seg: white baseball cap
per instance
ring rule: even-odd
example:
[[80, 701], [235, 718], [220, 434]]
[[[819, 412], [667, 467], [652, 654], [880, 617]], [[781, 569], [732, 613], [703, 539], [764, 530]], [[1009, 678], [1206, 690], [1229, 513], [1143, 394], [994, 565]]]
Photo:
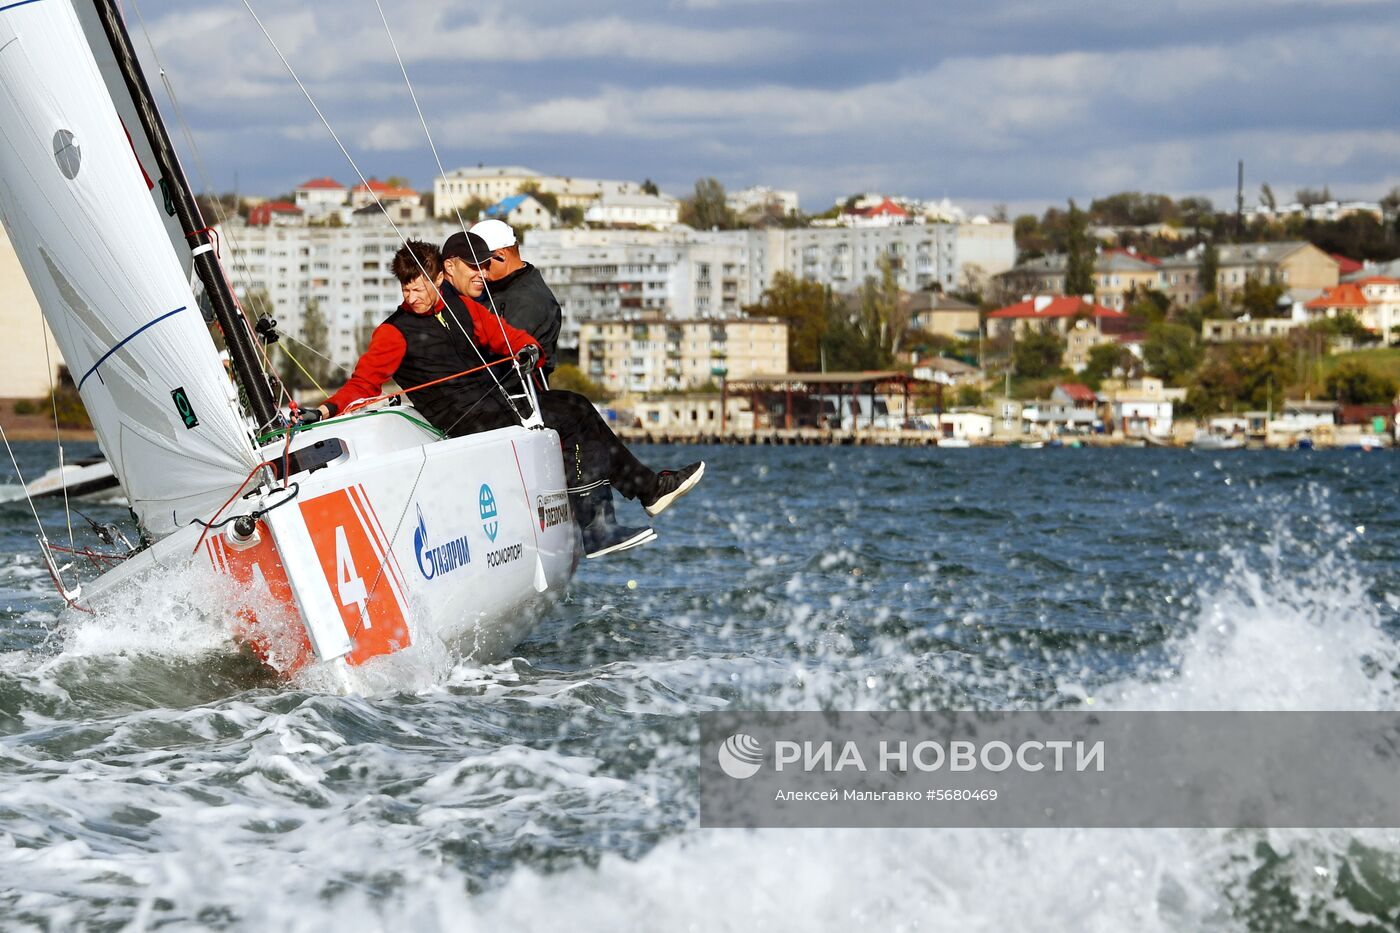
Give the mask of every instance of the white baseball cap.
[[513, 246], [517, 243], [516, 235], [511, 227], [503, 221], [496, 219], [486, 219], [478, 222], [470, 228], [470, 232], [478, 235], [485, 241], [489, 249], [493, 251]]

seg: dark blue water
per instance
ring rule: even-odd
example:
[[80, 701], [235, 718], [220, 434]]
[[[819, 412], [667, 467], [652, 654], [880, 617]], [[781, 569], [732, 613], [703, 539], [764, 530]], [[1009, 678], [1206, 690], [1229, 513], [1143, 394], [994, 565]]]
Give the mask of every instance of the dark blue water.
[[[702, 487], [659, 519], [657, 543], [581, 567], [570, 593], [508, 662], [483, 669], [428, 650], [369, 671], [362, 696], [338, 697], [311, 683], [275, 684], [232, 648], [216, 585], [191, 573], [154, 581], [102, 616], [63, 617], [33, 547], [33, 520], [22, 500], [0, 507], [0, 927], [82, 928], [527, 929], [1390, 929], [1400, 925], [1400, 834], [1393, 832], [1017, 831], [703, 831], [696, 828], [696, 712], [715, 709], [1063, 708], [1094, 702], [1108, 709], [1397, 709], [1400, 519], [1395, 503], [1400, 458], [1387, 453], [1203, 453], [1147, 450], [946, 450], [643, 447], [656, 467], [707, 459]], [[52, 465], [51, 444], [18, 446], [27, 475]], [[61, 503], [39, 510], [51, 537], [67, 540]], [[100, 521], [123, 519], [125, 508], [113, 502], [77, 505]]]

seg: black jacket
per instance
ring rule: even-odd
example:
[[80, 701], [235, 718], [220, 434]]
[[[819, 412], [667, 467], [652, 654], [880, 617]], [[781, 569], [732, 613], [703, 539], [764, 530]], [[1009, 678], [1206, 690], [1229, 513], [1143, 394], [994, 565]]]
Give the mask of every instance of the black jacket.
[[527, 262], [522, 268], [503, 279], [489, 284], [490, 306], [510, 324], [533, 335], [540, 342], [546, 361], [545, 374], [552, 373], [557, 356], [557, 343], [562, 323], [561, 306], [536, 267]]

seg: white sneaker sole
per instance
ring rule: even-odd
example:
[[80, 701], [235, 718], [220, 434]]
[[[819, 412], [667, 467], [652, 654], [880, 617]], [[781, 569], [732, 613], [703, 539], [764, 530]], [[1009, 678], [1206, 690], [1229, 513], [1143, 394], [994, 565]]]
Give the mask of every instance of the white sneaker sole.
[[585, 553], [585, 559], [592, 559], [601, 557], [645, 544], [655, 540], [657, 536], [653, 529], [649, 528], [630, 538], [609, 547], [593, 553]]
[[677, 500], [685, 495], [695, 487], [704, 475], [705, 467], [702, 461], [700, 467], [680, 486], [670, 493], [659, 498], [652, 504], [644, 507], [647, 514], [651, 517], [657, 516]]

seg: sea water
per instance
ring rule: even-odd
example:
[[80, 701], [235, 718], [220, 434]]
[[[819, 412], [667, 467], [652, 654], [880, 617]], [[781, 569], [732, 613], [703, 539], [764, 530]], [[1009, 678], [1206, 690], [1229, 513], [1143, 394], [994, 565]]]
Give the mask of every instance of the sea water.
[[[312, 680], [285, 685], [267, 678], [233, 649], [222, 583], [196, 571], [150, 582], [98, 616], [62, 613], [33, 547], [33, 520], [21, 499], [0, 508], [0, 928], [81, 929], [821, 930], [1382, 930], [1400, 927], [1400, 831], [962, 830], [700, 830], [697, 825], [697, 712], [721, 709], [918, 709], [1391, 710], [1400, 708], [1400, 521], [1395, 502], [1400, 459], [1391, 453], [687, 448], [640, 448], [657, 467], [706, 458], [706, 481], [657, 521], [658, 542], [581, 567], [568, 595], [506, 662], [482, 668], [426, 646], [360, 672], [360, 694], [345, 697]], [[32, 476], [53, 463], [52, 446], [22, 445], [21, 466]], [[62, 505], [40, 510], [51, 537], [67, 541]], [[102, 522], [125, 516], [119, 503], [77, 504]]]

